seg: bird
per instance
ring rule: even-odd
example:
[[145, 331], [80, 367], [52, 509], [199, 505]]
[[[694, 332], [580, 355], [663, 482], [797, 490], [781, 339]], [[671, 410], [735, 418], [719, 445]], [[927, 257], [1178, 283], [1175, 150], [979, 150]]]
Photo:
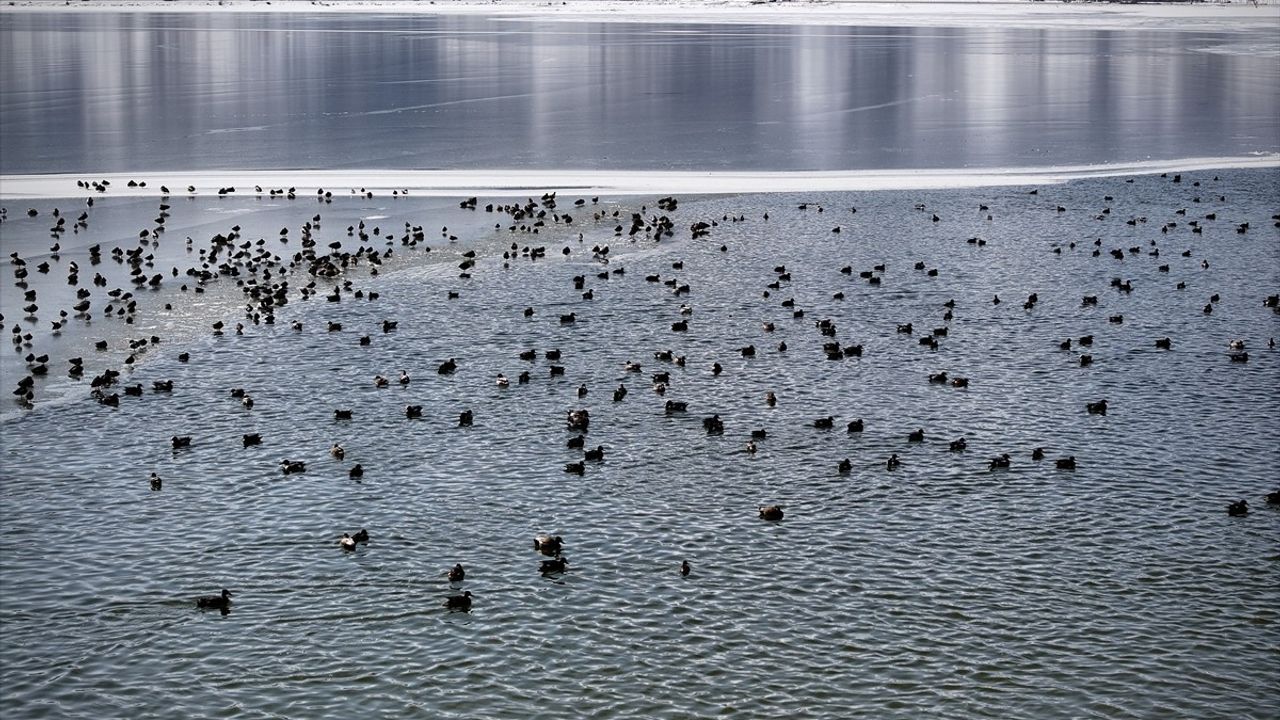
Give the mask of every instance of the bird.
[[893, 470], [901, 466], [901, 461], [896, 453], [893, 453], [889, 458], [886, 463], [887, 470]]
[[462, 582], [465, 578], [465, 570], [462, 565], [459, 563], [448, 571], [448, 580], [451, 582]]
[[782, 507], [775, 505], [759, 506], [759, 517], [768, 521], [779, 521], [783, 519], [784, 513]]
[[1066, 470], [1072, 470], [1076, 469], [1076, 462], [1074, 456], [1069, 456], [1067, 457], [1057, 459], [1055, 464], [1057, 469]]
[[174, 449], [177, 449], [190, 447], [191, 443], [191, 436], [173, 436], [171, 439], [171, 444]]
[[564, 472], [572, 474], [580, 475], [580, 476], [585, 474], [585, 462], [581, 461], [577, 462], [564, 464]]
[[247, 433], [242, 436], [243, 447], [248, 447], [262, 444], [262, 438], [259, 433]]
[[604, 445], [599, 445], [594, 449], [587, 449], [584, 453], [584, 459], [588, 461], [602, 461], [604, 458]]
[[353, 551], [356, 547], [356, 540], [346, 533], [344, 533], [339, 541], [339, 543], [342, 549], [348, 551]]
[[1099, 401], [1086, 403], [1086, 409], [1089, 414], [1096, 414], [1105, 415], [1107, 414], [1108, 406], [1107, 401], [1104, 399]]
[[841, 474], [849, 474], [852, 468], [851, 461], [847, 458], [841, 460], [838, 464], [838, 472]]
[[534, 549], [546, 555], [559, 555], [562, 547], [563, 541], [560, 536], [537, 535], [534, 539]]
[[1004, 469], [1008, 469], [1011, 464], [1010, 456], [1006, 453], [992, 459], [989, 464], [989, 470]]
[[1038, 447], [1032, 450], [1032, 459], [1035, 461], [1039, 461], [1044, 459], [1045, 455], [1043, 448]]
[[688, 576], [691, 571], [691, 567], [687, 560], [683, 560], [681, 566], [681, 576]]
[[1247, 500], [1242, 499], [1236, 502], [1230, 503], [1227, 511], [1229, 516], [1236, 517], [1246, 516], [1249, 511]]
[[152, 491], [160, 491], [162, 488], [162, 480], [160, 476], [153, 471], [150, 476], [150, 487]]
[[466, 590], [462, 595], [452, 596], [448, 597], [445, 602], [445, 607], [451, 610], [469, 611], [472, 606], [472, 593]]
[[343, 460], [345, 456], [345, 450], [338, 442], [334, 442], [329, 451], [330, 455], [337, 460]]
[[918, 429], [909, 433], [908, 438], [908, 442], [923, 442], [924, 438], [924, 432], [922, 428], [918, 428]]
[[358, 480], [364, 476], [364, 471], [363, 467], [360, 463], [356, 463], [349, 471], [349, 479]]
[[226, 612], [230, 608], [232, 592], [224, 588], [219, 595], [205, 596], [197, 598], [197, 607], [201, 609], [217, 609]]

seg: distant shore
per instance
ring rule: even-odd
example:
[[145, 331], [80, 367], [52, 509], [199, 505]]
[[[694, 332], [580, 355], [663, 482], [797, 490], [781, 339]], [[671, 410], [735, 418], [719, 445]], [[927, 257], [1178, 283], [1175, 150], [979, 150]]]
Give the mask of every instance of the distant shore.
[[684, 0], [565, 0], [556, 2], [529, 0], [458, 1], [442, 0], [315, 0], [311, 2], [272, 0], [13, 0], [0, 6], [0, 12], [19, 11], [203, 12], [220, 11], [284, 12], [370, 12], [533, 17], [566, 21], [602, 21], [872, 26], [1044, 27], [1132, 30], [1181, 30], [1240, 32], [1280, 29], [1280, 0], [1252, 2], [1178, 2], [1156, 3], [1064, 2], [1032, 0], [910, 0], [895, 2], [868, 0], [713, 0], [707, 3]]

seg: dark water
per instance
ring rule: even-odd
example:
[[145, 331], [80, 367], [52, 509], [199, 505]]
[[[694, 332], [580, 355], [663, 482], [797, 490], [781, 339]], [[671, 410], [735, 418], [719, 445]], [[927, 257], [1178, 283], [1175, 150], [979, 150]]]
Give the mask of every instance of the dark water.
[[1280, 42], [1271, 27], [1238, 34], [1181, 32], [923, 28], [852, 28], [545, 22], [491, 18], [371, 15], [92, 13], [79, 15], [16, 13], [0, 16], [0, 173], [322, 168], [547, 168], [835, 170], [850, 169], [1037, 166], [1280, 152]]
[[[537, 235], [507, 232], [505, 219], [432, 201], [181, 199], [155, 253], [182, 258], [185, 243], [241, 223], [245, 239], [268, 238], [322, 213], [321, 248], [359, 218], [387, 229], [422, 223], [433, 251], [400, 248], [376, 279], [361, 268], [345, 278], [378, 300], [291, 301], [274, 324], [213, 337], [210, 319], [243, 320], [230, 280], [211, 284], [204, 311], [188, 299], [123, 381], [148, 388], [113, 410], [88, 400], [86, 383], [55, 377], [40, 383], [34, 411], [5, 413], [0, 605], [4, 717], [706, 717], [1276, 718], [1280, 512], [1261, 499], [1276, 487], [1280, 352], [1266, 347], [1280, 320], [1263, 298], [1280, 290], [1280, 232], [1272, 224], [1280, 178], [1271, 170], [1074, 182], [1040, 189], [685, 198], [672, 216], [677, 233], [659, 243], [615, 237], [612, 210], [655, 212], [652, 199], [603, 199]], [[155, 201], [99, 196], [93, 221], [40, 288], [58, 284], [69, 260], [87, 265], [87, 243], [120, 244], [126, 215], [147, 222]], [[580, 478], [561, 469], [583, 455], [566, 447], [565, 411], [582, 407], [593, 415], [587, 442], [607, 450]], [[540, 531], [563, 535], [570, 572], [541, 577], [530, 539]], [[49, 201], [3, 225], [5, 243], [44, 244]], [[834, 320], [838, 342], [865, 345], [861, 359], [826, 360], [815, 321]], [[236, 594], [230, 615], [197, 611], [193, 599], [226, 586]], [[85, 334], [123, 339], [145, 333], [97, 315]], [[502, 262], [510, 242], [549, 247], [546, 260]], [[1059, 342], [1092, 333], [1091, 368]], [[466, 589], [476, 597], [471, 613], [445, 611], [444, 597]], [[368, 527], [370, 544], [344, 554], [336, 538]], [[406, 370], [410, 386], [375, 389], [371, 377]], [[91, 375], [121, 362], [114, 350], [86, 357]], [[970, 378], [968, 389], [928, 383], [938, 371]], [[565, 376], [551, 378], [543, 350], [560, 348]], [[1247, 518], [1227, 517], [1225, 504], [1245, 497], [1255, 508]], [[468, 249], [479, 255], [472, 279], [459, 278], [457, 264]], [[763, 503], [786, 505], [780, 524], [755, 517]], [[710, 238], [690, 240], [689, 224], [715, 219]], [[451, 589], [442, 573], [460, 561], [468, 580]], [[726, 433], [708, 437], [699, 420], [716, 413]], [[306, 460], [306, 474], [283, 476], [282, 458]], [[1230, 340], [1245, 340], [1249, 362], [1229, 361]], [[687, 333], [671, 331], [683, 304], [693, 307]], [[919, 345], [920, 335], [945, 326], [938, 350]], [[754, 456], [743, 451], [752, 429], [768, 430]], [[651, 374], [671, 373], [665, 398], [652, 390]], [[665, 399], [689, 402], [687, 415], [664, 415]], [[688, 358], [683, 368], [653, 357], [665, 348]], [[244, 387], [258, 402], [248, 411], [229, 395]], [[990, 457], [1010, 453], [1012, 468], [990, 472]], [[691, 285], [681, 297], [649, 274]], [[1110, 400], [1106, 416], [1085, 413], [1086, 402]], [[591, 246], [610, 245], [608, 264], [590, 259]], [[192, 435], [191, 448], [173, 452], [170, 436]], [[792, 278], [763, 296], [784, 263]], [[405, 404], [424, 405], [423, 420], [405, 419]], [[245, 432], [262, 433], [262, 447], [242, 448]], [[158, 379], [174, 380], [172, 394], [149, 392]], [[456, 427], [461, 410], [474, 410], [474, 427]], [[858, 278], [881, 263], [879, 287]], [[151, 471], [165, 478], [161, 493], [147, 489]], [[1077, 470], [1055, 470], [1054, 460], [1071, 455]], [[336, 440], [348, 450], [341, 462], [326, 452]], [[1132, 294], [1113, 289], [1111, 278], [1131, 280]], [[836, 414], [834, 431], [811, 424]], [[435, 372], [451, 356], [456, 375]], [[947, 451], [963, 435], [968, 452]]]

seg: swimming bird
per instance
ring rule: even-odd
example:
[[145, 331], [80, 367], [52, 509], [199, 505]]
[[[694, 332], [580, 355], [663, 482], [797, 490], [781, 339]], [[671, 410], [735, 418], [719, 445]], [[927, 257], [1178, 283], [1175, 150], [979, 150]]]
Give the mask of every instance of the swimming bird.
[[1086, 405], [1087, 412], [1090, 414], [1095, 414], [1106, 415], [1108, 408], [1107, 400], [1104, 399], [1096, 402], [1088, 402]]
[[688, 576], [691, 571], [691, 567], [687, 560], [683, 560], [681, 566], [681, 576]]
[[345, 456], [345, 450], [338, 442], [334, 442], [329, 451], [331, 456], [338, 460], [343, 460]]
[[1032, 450], [1032, 461], [1039, 461], [1044, 459], [1045, 455], [1043, 448], [1038, 447]]
[[1069, 456], [1067, 457], [1057, 459], [1055, 464], [1057, 469], [1066, 470], [1072, 470], [1076, 469], [1076, 462], [1074, 456]]
[[962, 437], [950, 442], [949, 448], [951, 452], [964, 452], [967, 448], [967, 443], [966, 438]]
[[724, 429], [723, 423], [718, 414], [717, 414], [712, 417], [703, 419], [703, 426], [708, 435], [717, 434], [722, 434]]
[[150, 487], [152, 491], [160, 491], [162, 488], [162, 479], [154, 471], [150, 475]]
[[1237, 517], [1246, 516], [1249, 511], [1247, 500], [1242, 499], [1236, 502], [1230, 503], [1227, 511], [1230, 516]]
[[602, 461], [604, 458], [604, 445], [599, 445], [594, 449], [587, 449], [584, 454], [584, 459], [588, 461]]
[[922, 428], [918, 428], [918, 429], [909, 433], [908, 438], [908, 442], [923, 442], [924, 438], [924, 432]]
[[816, 429], [832, 429], [834, 422], [834, 415], [816, 419], [812, 423]]
[[405, 370], [400, 370], [399, 384], [404, 385], [410, 384], [411, 380], [409, 376]]
[[171, 439], [171, 444], [174, 449], [188, 448], [191, 444], [192, 436], [173, 436]]
[[285, 459], [281, 463], [282, 473], [286, 475], [298, 473], [302, 473], [306, 471], [306, 465], [304, 461], [293, 461]]
[[1006, 453], [991, 460], [989, 464], [989, 470], [1004, 469], [1008, 469], [1011, 465], [1011, 460], [1009, 455]]
[[847, 426], [847, 433], [851, 434], [864, 432], [864, 423], [863, 419], [859, 418], [849, 422]]
[[850, 473], [852, 468], [851, 461], [847, 458], [840, 460], [837, 467], [839, 474], [846, 475]]
[[472, 606], [472, 593], [466, 590], [462, 595], [452, 596], [448, 597], [445, 602], [445, 607], [451, 610], [469, 611]]
[[462, 582], [465, 578], [465, 568], [459, 563], [448, 571], [448, 580], [451, 582]]
[[562, 549], [563, 539], [559, 536], [539, 535], [534, 538], [534, 549], [546, 555], [559, 555]]
[[580, 475], [580, 476], [585, 474], [585, 464], [582, 460], [578, 462], [564, 464], [564, 472], [572, 474]]
[[1280, 489], [1269, 493], [1265, 497], [1267, 505], [1280, 506]]
[[350, 479], [357, 480], [361, 479], [364, 475], [364, 471], [363, 467], [359, 462], [350, 469], [348, 474]]
[[205, 596], [197, 598], [197, 607], [201, 609], [217, 609], [225, 612], [230, 608], [232, 592], [224, 588], [219, 595]]
[[887, 470], [893, 470], [901, 466], [901, 461], [896, 453], [895, 453], [890, 456], [886, 463]]
[[759, 517], [768, 521], [779, 521], [783, 519], [784, 514], [781, 506], [773, 505], [759, 507]]
[[344, 551], [354, 551], [356, 547], [356, 540], [346, 533], [344, 533], [339, 541], [339, 544]]

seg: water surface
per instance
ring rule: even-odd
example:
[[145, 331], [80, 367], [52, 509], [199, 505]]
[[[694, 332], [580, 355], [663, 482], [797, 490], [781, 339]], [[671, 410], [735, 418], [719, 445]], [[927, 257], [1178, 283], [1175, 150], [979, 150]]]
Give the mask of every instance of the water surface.
[[1141, 31], [680, 25], [570, 22], [412, 15], [129, 13], [0, 14], [0, 173], [162, 170], [340, 168], [455, 169], [498, 168], [822, 170], [1036, 166], [1280, 152], [1280, 40], [1270, 32], [1231, 34]]

